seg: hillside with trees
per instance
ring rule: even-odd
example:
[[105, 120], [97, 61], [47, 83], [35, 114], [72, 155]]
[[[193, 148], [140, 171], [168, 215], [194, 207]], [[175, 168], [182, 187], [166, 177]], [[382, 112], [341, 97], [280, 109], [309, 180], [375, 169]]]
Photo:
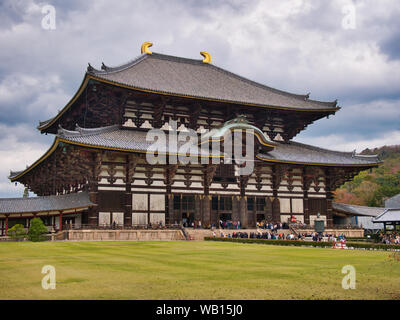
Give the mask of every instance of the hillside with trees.
[[378, 154], [380, 158], [384, 163], [378, 167], [361, 172], [351, 181], [347, 182], [341, 187], [335, 191], [335, 201], [343, 203], [368, 206], [377, 207], [383, 207], [386, 199], [400, 193], [400, 145], [394, 145], [392, 146], [386, 146], [379, 148], [362, 150], [361, 154], [368, 155]]

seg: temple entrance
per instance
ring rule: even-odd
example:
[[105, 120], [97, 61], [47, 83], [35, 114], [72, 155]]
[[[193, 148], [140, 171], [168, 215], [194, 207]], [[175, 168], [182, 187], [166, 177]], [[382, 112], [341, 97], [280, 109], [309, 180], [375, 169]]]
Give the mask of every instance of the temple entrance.
[[266, 220], [265, 215], [266, 214], [258, 213], [256, 215], [257, 222], [261, 222]]
[[185, 212], [183, 213], [182, 214], [182, 225], [185, 227], [191, 227], [194, 222], [194, 212]]
[[211, 206], [212, 204], [212, 216], [216, 219], [215, 224], [216, 225], [222, 228], [227, 228], [233, 224], [232, 219], [232, 197], [228, 196], [213, 196]]
[[187, 226], [191, 226], [192, 222], [194, 222], [195, 208], [195, 199], [194, 195], [175, 194], [173, 200], [173, 204], [174, 212], [176, 219], [176, 223], [182, 223], [182, 225]]

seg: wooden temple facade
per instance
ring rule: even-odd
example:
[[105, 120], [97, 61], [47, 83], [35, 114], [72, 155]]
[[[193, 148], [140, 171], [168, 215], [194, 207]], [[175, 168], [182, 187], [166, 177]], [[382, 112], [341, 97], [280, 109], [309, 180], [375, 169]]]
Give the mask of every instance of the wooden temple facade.
[[[376, 166], [381, 162], [377, 157], [357, 155], [353, 153], [333, 151], [298, 143], [292, 140], [298, 133], [317, 120], [334, 114], [340, 109], [335, 102], [323, 102], [309, 99], [309, 95], [291, 94], [254, 82], [212, 65], [208, 53], [203, 61], [153, 53], [145, 46], [138, 58], [122, 66], [112, 67], [104, 65], [98, 70], [89, 65], [81, 86], [68, 104], [53, 118], [40, 123], [38, 129], [43, 133], [56, 135], [53, 144], [43, 156], [25, 170], [11, 173], [10, 180], [24, 185], [39, 196], [61, 195], [86, 192], [92, 205], [80, 213], [82, 224], [107, 225], [114, 223], [126, 226], [153, 223], [170, 224], [188, 222], [205, 227], [218, 224], [218, 220], [240, 221], [242, 227], [254, 227], [257, 220], [286, 221], [292, 216], [306, 224], [312, 224], [320, 212], [328, 227], [333, 225], [332, 200], [334, 190], [362, 170]], [[169, 122], [175, 121], [179, 131], [192, 129], [200, 134], [203, 130], [219, 129], [237, 120], [262, 133], [256, 139], [257, 146], [253, 172], [246, 176], [239, 176], [234, 164], [225, 164], [222, 157], [218, 164], [210, 158], [197, 164], [149, 164], [146, 159], [146, 151], [151, 143], [146, 140], [146, 132], [153, 128], [160, 128], [169, 134]], [[0, 229], [4, 226], [5, 214], [0, 213]], [[262, 146], [262, 141], [268, 141], [268, 149]]]

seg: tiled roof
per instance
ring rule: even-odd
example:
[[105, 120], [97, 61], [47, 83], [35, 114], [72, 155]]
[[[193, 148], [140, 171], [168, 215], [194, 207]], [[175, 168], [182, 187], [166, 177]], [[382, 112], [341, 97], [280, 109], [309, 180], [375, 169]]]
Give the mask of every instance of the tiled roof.
[[374, 224], [375, 223], [392, 222], [400, 222], [400, 209], [386, 209], [382, 214], [373, 219]]
[[336, 202], [332, 202], [332, 206], [333, 210], [339, 212], [357, 216], [370, 216], [375, 217], [381, 214], [385, 211], [385, 208], [363, 206], [346, 204]]
[[136, 59], [124, 65], [113, 68], [108, 67], [103, 64], [102, 70], [97, 70], [89, 65], [87, 73], [97, 78], [139, 89], [168, 94], [229, 102], [293, 109], [316, 110], [338, 110], [337, 101], [329, 102], [324, 102], [308, 99], [309, 95], [294, 94], [272, 88], [250, 80], [220, 68], [209, 63], [204, 63], [200, 60], [190, 59], [154, 53], [150, 54], [143, 54]]
[[[121, 128], [117, 125], [112, 126], [97, 128], [80, 128], [78, 125], [74, 131], [64, 129], [60, 127], [56, 138], [49, 150], [38, 160], [32, 165], [25, 170], [17, 172], [11, 172], [9, 178], [12, 181], [16, 180], [27, 172], [32, 168], [46, 159], [56, 148], [59, 142], [72, 144], [99, 149], [104, 149], [117, 151], [136, 152], [146, 153], [154, 142], [150, 141], [146, 141], [147, 131], [143, 130], [125, 128]], [[330, 166], [354, 166], [373, 167], [382, 162], [375, 156], [362, 156], [347, 152], [339, 152], [315, 147], [299, 143], [293, 142], [286, 143], [275, 141], [269, 146], [273, 150], [255, 155], [258, 159], [269, 162], [313, 165]], [[174, 154], [178, 154], [182, 145], [188, 143], [185, 141], [178, 141], [178, 146], [170, 145], [168, 135], [166, 135], [166, 141], [158, 151], [159, 153]], [[210, 155], [196, 144], [189, 150], [185, 150], [190, 152], [195, 148], [197, 148], [198, 155], [206, 157], [223, 157], [225, 154], [212, 150]]]
[[74, 193], [62, 195], [44, 196], [37, 197], [19, 198], [0, 198], [0, 214], [13, 213], [27, 213], [51, 211], [74, 209], [88, 207], [96, 205], [89, 200], [89, 194], [86, 192], [81, 192], [79, 193]]
[[381, 162], [377, 156], [366, 156], [360, 155], [350, 152], [346, 152], [334, 151], [291, 141], [287, 143], [275, 141], [277, 145], [273, 150], [267, 153], [258, 155], [260, 159], [267, 161], [311, 164], [320, 165], [327, 165], [372, 166], [377, 165]]
[[[98, 147], [130, 151], [144, 152], [148, 151], [150, 146], [154, 144], [154, 142], [146, 141], [147, 131], [127, 129], [120, 129], [118, 125], [108, 126], [108, 127], [85, 129], [77, 126], [75, 131], [66, 130], [62, 128], [59, 129], [57, 136], [64, 141], [89, 146]], [[165, 143], [158, 152], [175, 154], [178, 153], [180, 147], [187, 142], [179, 141], [177, 145], [169, 144], [169, 138], [167, 134]], [[213, 152], [212, 156], [222, 156], [222, 154], [218, 152]], [[203, 153], [200, 147], [198, 151], [200, 155], [208, 155], [208, 153]]]

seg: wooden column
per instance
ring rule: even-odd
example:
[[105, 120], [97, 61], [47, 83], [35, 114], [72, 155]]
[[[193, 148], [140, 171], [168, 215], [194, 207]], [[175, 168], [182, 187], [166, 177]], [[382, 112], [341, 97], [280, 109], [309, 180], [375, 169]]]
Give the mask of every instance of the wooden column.
[[9, 235], [8, 234], [8, 215], [6, 215], [5, 222], [5, 236]]
[[59, 231], [62, 231], [63, 229], [63, 224], [62, 217], [63, 213], [61, 212], [60, 211], [59, 220]]
[[280, 203], [278, 197], [278, 191], [281, 179], [281, 173], [280, 175], [279, 165], [273, 165], [272, 168], [272, 191], [273, 195], [272, 204], [272, 219], [275, 223], [276, 222], [280, 221]]
[[239, 221], [240, 219], [240, 213], [239, 202], [240, 196], [233, 196], [232, 199], [232, 221]]
[[[94, 153], [92, 163], [92, 170], [91, 175], [88, 180], [89, 194], [90, 201], [96, 204], [99, 202], [98, 195], [98, 182], [100, 171], [101, 171], [102, 155], [101, 153]], [[88, 221], [89, 225], [98, 225], [99, 217], [99, 211], [98, 206], [95, 206], [88, 209]]]
[[207, 194], [203, 196], [202, 203], [203, 210], [202, 215], [202, 226], [206, 227], [210, 227], [211, 225], [211, 200], [212, 196], [208, 194]]
[[307, 225], [311, 224], [310, 223], [309, 201], [308, 194], [309, 186], [310, 188], [311, 179], [309, 179], [307, 175], [306, 168], [303, 168], [302, 175], [302, 179], [303, 199], [303, 203], [304, 219], [304, 223]]
[[333, 198], [332, 185], [333, 187], [332, 175], [335, 173], [328, 169], [326, 169], [325, 172], [325, 182], [326, 202], [326, 213], [327, 227], [332, 229], [333, 225], [333, 210], [332, 206]]
[[199, 195], [195, 195], [195, 215], [194, 220], [195, 218], [195, 226], [197, 226], [199, 221], [201, 220], [201, 200]]
[[247, 208], [247, 197], [245, 196], [240, 196], [239, 204], [239, 208], [241, 228], [245, 228], [249, 227], [248, 215]]
[[137, 158], [132, 155], [127, 155], [126, 157], [125, 180], [125, 197], [124, 220], [124, 225], [127, 226], [131, 226], [132, 224], [132, 184], [134, 172], [137, 162]]
[[[174, 203], [173, 199], [174, 195], [170, 193], [167, 194], [168, 200], [168, 223], [171, 224], [175, 224], [175, 222], [177, 222], [174, 215]], [[166, 222], [167, 224], [167, 220], [166, 218]]]
[[176, 217], [174, 215], [174, 204], [172, 190], [173, 179], [176, 173], [178, 166], [177, 164], [170, 165], [169, 163], [169, 159], [167, 156], [167, 166], [165, 167], [164, 176], [165, 181], [167, 198], [168, 204], [168, 210], [166, 210], [166, 214], [165, 219], [166, 224], [175, 224]]
[[202, 217], [202, 226], [206, 227], [211, 226], [212, 223], [211, 218], [211, 201], [212, 197], [209, 193], [209, 188], [211, 184], [216, 171], [217, 165], [209, 164], [203, 169], [203, 181], [204, 195], [202, 203], [202, 210], [203, 208]]

